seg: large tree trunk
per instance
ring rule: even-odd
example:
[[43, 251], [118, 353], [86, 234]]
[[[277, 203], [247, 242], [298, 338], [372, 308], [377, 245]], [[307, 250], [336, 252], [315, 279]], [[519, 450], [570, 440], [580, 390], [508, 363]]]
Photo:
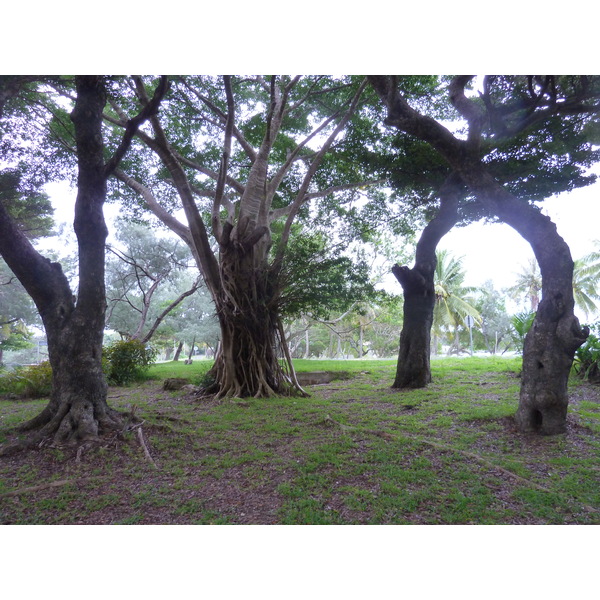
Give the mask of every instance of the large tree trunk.
[[391, 271], [402, 286], [404, 295], [403, 318], [403, 326], [401, 334], [396, 375], [392, 388], [422, 388], [432, 381], [430, 362], [430, 342], [434, 308], [436, 299], [435, 295], [434, 276], [437, 262], [436, 249], [440, 240], [454, 225], [458, 218], [457, 209], [460, 191], [458, 178], [451, 176], [441, 190], [440, 209], [437, 216], [429, 222], [423, 231], [416, 248], [415, 265], [412, 269], [395, 265]]
[[542, 297], [532, 326], [526, 337], [523, 355], [523, 370], [519, 406], [516, 416], [517, 427], [524, 432], [535, 432], [543, 434], [556, 434], [565, 432], [568, 402], [567, 385], [575, 352], [590, 334], [587, 327], [582, 328], [574, 313], [573, 280], [573, 262], [568, 245], [558, 233], [554, 223], [534, 207], [514, 197], [485, 172], [474, 170], [469, 176], [471, 186], [480, 198], [485, 201], [504, 222], [512, 226], [530, 243], [540, 267], [542, 278]]
[[419, 388], [426, 387], [432, 380], [430, 365], [430, 339], [435, 301], [435, 296], [433, 282], [433, 274], [428, 277], [423, 275], [416, 267], [412, 269], [395, 265], [392, 271], [403, 288], [404, 299], [403, 314], [403, 327], [401, 333], [396, 375], [392, 388]]
[[[206, 391], [215, 392], [218, 397], [265, 397], [304, 393], [297, 382], [277, 309], [278, 291], [271, 283], [266, 262], [260, 258], [265, 252], [256, 243], [256, 239], [253, 235], [247, 243], [231, 243], [221, 247], [220, 268], [222, 288], [214, 297], [221, 331], [221, 343], [210, 376], [216, 383]], [[279, 350], [288, 364], [287, 373], [279, 362]]]
[[104, 284], [104, 250], [107, 231], [103, 215], [103, 205], [106, 195], [106, 177], [101, 130], [105, 93], [102, 79], [98, 77], [78, 77], [77, 82], [77, 100], [72, 116], [75, 127], [79, 172], [74, 225], [79, 247], [79, 287], [77, 300], [73, 295], [59, 264], [53, 263], [39, 255], [0, 206], [0, 250], [10, 267], [32, 297], [39, 311], [47, 334], [49, 358], [52, 369], [52, 389], [50, 401], [41, 414], [22, 426], [23, 430], [38, 430], [35, 439], [52, 436], [59, 442], [82, 440], [95, 437], [104, 430], [118, 426], [119, 420], [117, 413], [109, 408], [106, 401], [107, 385], [102, 370], [102, 344], [106, 304]]

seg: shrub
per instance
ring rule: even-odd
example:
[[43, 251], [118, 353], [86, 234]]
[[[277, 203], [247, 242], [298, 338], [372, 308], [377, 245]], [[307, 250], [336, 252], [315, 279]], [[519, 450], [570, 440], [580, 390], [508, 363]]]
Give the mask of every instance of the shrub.
[[49, 362], [45, 361], [39, 364], [25, 367], [20, 367], [0, 377], [0, 393], [34, 398], [45, 397], [50, 395], [52, 388], [52, 370]]
[[600, 383], [600, 340], [598, 336], [600, 333], [600, 321], [590, 326], [591, 333], [584, 344], [576, 350], [575, 357], [573, 365], [573, 369], [580, 378], [585, 379], [593, 383]]
[[530, 329], [536, 316], [535, 312], [526, 311], [513, 315], [511, 318], [511, 323], [513, 328], [512, 337], [518, 351], [522, 352], [526, 335]]
[[106, 360], [107, 374], [107, 378], [110, 383], [114, 385], [125, 385], [136, 380], [143, 379], [146, 371], [155, 359], [156, 353], [152, 348], [146, 347], [140, 340], [127, 340], [123, 341], [118, 341], [103, 349], [103, 356]]

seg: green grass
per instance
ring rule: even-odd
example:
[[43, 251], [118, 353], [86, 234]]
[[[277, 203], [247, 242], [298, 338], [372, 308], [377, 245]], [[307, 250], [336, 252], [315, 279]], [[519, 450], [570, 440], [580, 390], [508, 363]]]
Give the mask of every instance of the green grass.
[[[167, 377], [186, 377], [198, 383], [212, 363], [205, 361], [154, 364], [146, 384], [115, 391], [110, 405], [123, 410], [135, 404], [156, 468], [146, 461], [134, 433], [126, 433], [122, 442], [111, 441], [85, 452], [78, 463], [75, 448], [49, 448], [0, 462], [0, 521], [4, 523], [236, 524], [241, 523], [318, 524], [600, 524], [600, 446], [595, 427], [599, 426], [600, 389], [574, 382], [574, 390], [587, 390], [585, 397], [570, 407], [570, 422], [578, 424], [567, 435], [544, 438], [516, 434], [511, 422], [518, 402], [520, 359], [465, 358], [432, 360], [433, 384], [422, 390], [391, 390], [396, 361], [297, 361], [298, 371], [348, 371], [352, 378], [309, 388], [310, 398], [199, 400], [181, 393], [161, 391], [160, 381]], [[10, 428], [42, 409], [44, 401], [2, 403], [0, 436], [11, 437]], [[69, 484], [3, 497], [3, 493], [68, 479]]]

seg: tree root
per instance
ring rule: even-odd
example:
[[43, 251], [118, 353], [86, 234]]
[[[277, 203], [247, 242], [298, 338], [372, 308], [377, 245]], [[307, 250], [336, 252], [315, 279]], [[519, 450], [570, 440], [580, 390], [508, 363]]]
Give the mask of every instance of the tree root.
[[142, 430], [142, 426], [144, 421], [136, 424], [129, 427], [127, 431], [135, 431], [139, 443], [144, 453], [145, 458], [158, 470], [158, 466], [152, 457], [146, 444]]
[[62, 487], [62, 486], [74, 483], [85, 483], [89, 481], [99, 479], [99, 477], [85, 477], [87, 478], [58, 480], [35, 486], [28, 487], [6, 492], [0, 494], [0, 497], [12, 497], [36, 492], [51, 488]]
[[[324, 423], [335, 426], [346, 432], [354, 432], [363, 433], [376, 436], [384, 439], [388, 441], [396, 441], [401, 437], [407, 438], [421, 444], [430, 446], [443, 451], [454, 452], [475, 460], [489, 469], [499, 471], [505, 475], [525, 485], [546, 493], [561, 495], [561, 494], [518, 475], [484, 458], [477, 454], [459, 449], [451, 446], [406, 433], [395, 435], [379, 430], [367, 429], [345, 425], [333, 419], [329, 414], [325, 416]], [[575, 500], [579, 504], [587, 511], [593, 513], [598, 512], [597, 509], [586, 504]]]

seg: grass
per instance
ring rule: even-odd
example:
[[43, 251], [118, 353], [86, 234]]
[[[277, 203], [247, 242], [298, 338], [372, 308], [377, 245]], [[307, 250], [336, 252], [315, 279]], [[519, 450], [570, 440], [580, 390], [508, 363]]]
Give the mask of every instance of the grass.
[[[310, 388], [310, 398], [198, 400], [181, 392], [163, 392], [159, 383], [167, 377], [185, 377], [198, 384], [210, 366], [208, 361], [157, 364], [150, 369], [147, 382], [136, 386], [111, 389], [109, 404], [123, 410], [133, 405], [144, 422], [143, 435], [157, 468], [145, 459], [135, 433], [126, 433], [124, 441], [109, 439], [78, 454], [73, 448], [52, 448], [0, 459], [0, 521], [4, 523], [238, 524], [600, 524], [600, 440], [600, 388], [577, 382], [572, 383], [568, 434], [551, 437], [525, 436], [515, 431], [512, 418], [518, 403], [520, 359], [467, 358], [432, 360], [434, 382], [426, 390], [391, 390], [396, 361], [297, 361], [298, 371], [348, 371], [353, 377]], [[44, 400], [0, 402], [0, 442], [12, 438], [10, 428], [43, 408]]]

